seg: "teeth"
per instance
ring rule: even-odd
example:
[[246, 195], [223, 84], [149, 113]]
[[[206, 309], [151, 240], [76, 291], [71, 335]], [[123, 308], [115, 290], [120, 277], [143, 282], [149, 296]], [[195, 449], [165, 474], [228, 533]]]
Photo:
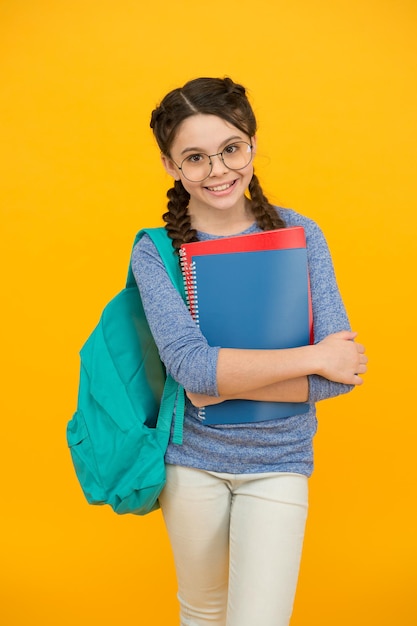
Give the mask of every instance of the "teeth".
[[231, 184], [225, 184], [220, 186], [214, 187], [208, 187], [209, 190], [214, 192], [223, 191], [231, 187]]

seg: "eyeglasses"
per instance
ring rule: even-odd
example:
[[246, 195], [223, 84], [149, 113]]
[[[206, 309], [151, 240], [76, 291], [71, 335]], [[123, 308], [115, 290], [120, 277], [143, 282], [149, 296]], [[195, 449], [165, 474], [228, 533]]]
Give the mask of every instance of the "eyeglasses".
[[213, 166], [212, 158], [218, 156], [226, 167], [231, 170], [240, 170], [246, 167], [252, 161], [252, 145], [243, 141], [239, 141], [228, 145], [221, 152], [210, 155], [203, 153], [194, 153], [188, 156], [182, 161], [180, 166], [174, 162], [185, 178], [191, 182], [201, 182], [210, 176]]

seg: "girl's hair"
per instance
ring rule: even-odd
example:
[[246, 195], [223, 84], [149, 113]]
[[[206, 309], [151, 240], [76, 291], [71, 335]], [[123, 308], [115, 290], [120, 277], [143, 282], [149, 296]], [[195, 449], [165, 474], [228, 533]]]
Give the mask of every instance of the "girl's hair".
[[[170, 150], [180, 124], [189, 117], [196, 114], [206, 114], [218, 116], [234, 126], [251, 138], [255, 135], [257, 126], [255, 117], [243, 86], [235, 83], [229, 78], [197, 78], [186, 83], [182, 88], [178, 88], [168, 93], [157, 108], [152, 113], [150, 125], [162, 154], [170, 158]], [[174, 248], [179, 249], [181, 244], [197, 240], [196, 230], [192, 229], [188, 206], [190, 196], [180, 181], [175, 181], [174, 186], [167, 191], [168, 202], [167, 206], [168, 210], [163, 216], [169, 235], [173, 241]], [[263, 192], [257, 177], [254, 173], [248, 188], [252, 202], [251, 208], [257, 223], [262, 230], [269, 230], [284, 227], [284, 222], [275, 209], [268, 201]]]

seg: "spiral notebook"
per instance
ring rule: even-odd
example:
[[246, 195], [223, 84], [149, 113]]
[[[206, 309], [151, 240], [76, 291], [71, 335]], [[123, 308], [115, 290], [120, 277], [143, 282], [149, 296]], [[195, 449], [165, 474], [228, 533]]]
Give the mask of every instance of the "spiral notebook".
[[[184, 244], [180, 249], [181, 262], [189, 309], [210, 345], [232, 348], [263, 349], [275, 349], [295, 347], [310, 344], [313, 339], [313, 329], [305, 234], [302, 226], [206, 241]], [[308, 403], [264, 402], [245, 400], [231, 400], [202, 408], [198, 414], [206, 425], [258, 422], [305, 413], [309, 407]]]

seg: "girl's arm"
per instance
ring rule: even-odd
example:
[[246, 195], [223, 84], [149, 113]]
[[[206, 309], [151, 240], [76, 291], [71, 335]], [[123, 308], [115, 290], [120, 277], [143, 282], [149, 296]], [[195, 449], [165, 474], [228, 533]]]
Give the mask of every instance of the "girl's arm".
[[356, 334], [349, 331], [342, 331], [327, 337], [317, 344], [295, 348], [276, 350], [251, 350], [221, 349], [219, 352], [217, 374], [217, 385], [220, 396], [236, 395], [268, 386], [274, 383], [312, 374], [316, 374], [335, 382], [351, 385], [358, 385], [364, 381], [357, 375], [365, 372], [367, 359], [362, 345], [354, 342]]
[[[356, 369], [357, 344], [349, 340], [355, 336], [348, 333], [341, 337], [328, 338], [316, 345], [284, 350], [248, 350], [226, 349], [209, 346], [198, 327], [192, 319], [184, 302], [168, 277], [162, 262], [152, 242], [145, 235], [136, 247], [133, 255], [132, 266], [140, 291], [146, 315], [162, 360], [170, 373], [188, 392], [217, 396], [243, 395], [288, 379], [314, 375], [320, 380], [323, 376], [335, 381], [328, 397], [349, 389], [346, 385], [354, 385], [362, 382], [354, 374], [362, 370]], [[320, 331], [327, 327], [323, 324]], [[339, 326], [338, 330], [348, 326]]]
[[[319, 342], [328, 336], [345, 329], [350, 329], [350, 325], [337, 283], [330, 252], [324, 236], [318, 225], [313, 221], [289, 209], [279, 209], [288, 226], [301, 226], [305, 228], [313, 309], [314, 331], [315, 341]], [[345, 384], [331, 380], [320, 374], [312, 373], [309, 376], [309, 402], [316, 402], [348, 392], [353, 388], [353, 384]]]
[[260, 401], [273, 402], [306, 402], [308, 399], [308, 377], [304, 376], [279, 382], [259, 389], [247, 392], [242, 398], [238, 395], [220, 396], [215, 397], [202, 394], [194, 394], [187, 391], [187, 395], [194, 406], [198, 408], [220, 403], [227, 400], [239, 399]]
[[[260, 357], [256, 351], [220, 350], [218, 364], [218, 382], [219, 396], [215, 399], [203, 394], [187, 393], [194, 406], [205, 406], [232, 399], [240, 399], [285, 402], [304, 402], [308, 400], [308, 378], [302, 371], [316, 373], [332, 381], [353, 385], [362, 384], [363, 380], [359, 375], [366, 372], [367, 359], [363, 345], [353, 342], [356, 333], [345, 331], [330, 336], [318, 344], [295, 349], [275, 351], [260, 351]], [[242, 352], [248, 355], [249, 360], [246, 367], [242, 367]], [[266, 380], [270, 375], [273, 381], [264, 386], [258, 386], [258, 382]], [[254, 375], [253, 363], [259, 359], [260, 370]], [[280, 380], [283, 375], [289, 377]], [[276, 352], [280, 352], [278, 360]]]

